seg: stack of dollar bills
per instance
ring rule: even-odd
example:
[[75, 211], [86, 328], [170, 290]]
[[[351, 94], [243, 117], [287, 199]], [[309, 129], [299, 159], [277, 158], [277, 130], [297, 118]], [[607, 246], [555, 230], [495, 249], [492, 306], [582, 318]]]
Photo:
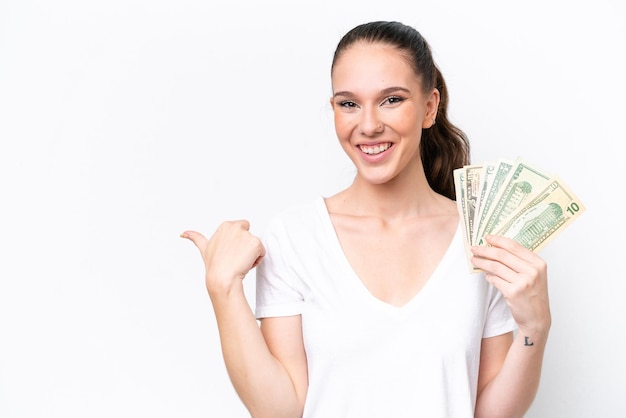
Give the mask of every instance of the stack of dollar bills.
[[537, 169], [521, 158], [513, 160], [503, 158], [496, 161], [475, 165], [468, 165], [454, 170], [456, 201], [460, 217], [464, 224], [463, 230], [469, 267], [471, 272], [480, 272], [470, 262], [471, 255], [470, 247], [474, 245], [486, 245], [485, 235], [496, 235], [508, 237], [534, 252], [538, 252], [585, 211], [585, 207], [560, 178]]

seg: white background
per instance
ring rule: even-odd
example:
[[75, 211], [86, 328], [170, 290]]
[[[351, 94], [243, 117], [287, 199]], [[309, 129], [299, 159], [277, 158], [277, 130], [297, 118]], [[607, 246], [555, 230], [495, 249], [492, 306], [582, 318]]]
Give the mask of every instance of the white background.
[[[261, 234], [270, 217], [289, 205], [340, 190], [352, 179], [353, 169], [335, 139], [328, 99], [330, 95], [329, 66], [334, 48], [343, 32], [368, 20], [391, 19], [414, 25], [429, 41], [450, 88], [450, 118], [470, 136], [474, 164], [499, 157], [523, 157], [546, 170], [558, 174], [587, 206], [587, 211], [541, 253], [548, 260], [553, 323], [540, 390], [528, 417], [626, 417], [625, 307], [623, 166], [626, 28], [626, 15], [622, 1], [374, 1], [284, 2], [172, 0], [49, 1], [0, 0], [0, 417], [247, 417], [225, 373], [213, 313], [204, 287], [202, 263], [194, 244], [178, 237], [184, 229], [197, 229], [209, 235], [223, 219], [249, 218], [253, 233]], [[253, 277], [245, 279], [251, 305], [254, 298]]]

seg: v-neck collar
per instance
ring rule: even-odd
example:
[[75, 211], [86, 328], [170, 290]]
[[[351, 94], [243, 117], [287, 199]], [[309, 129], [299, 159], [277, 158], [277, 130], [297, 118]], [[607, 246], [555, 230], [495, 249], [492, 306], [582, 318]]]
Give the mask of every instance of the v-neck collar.
[[447, 249], [434, 270], [421, 288], [408, 302], [401, 306], [397, 306], [387, 302], [375, 296], [371, 292], [356, 273], [346, 256], [341, 244], [327, 207], [324, 196], [320, 196], [318, 200], [318, 209], [323, 220], [324, 232], [328, 236], [328, 241], [332, 247], [332, 254], [334, 254], [337, 262], [351, 282], [351, 286], [355, 291], [357, 296], [361, 298], [374, 307], [393, 314], [401, 314], [409, 310], [435, 288], [449, 269], [454, 250], [457, 245], [462, 244], [461, 235], [461, 223], [460, 221], [450, 242]]

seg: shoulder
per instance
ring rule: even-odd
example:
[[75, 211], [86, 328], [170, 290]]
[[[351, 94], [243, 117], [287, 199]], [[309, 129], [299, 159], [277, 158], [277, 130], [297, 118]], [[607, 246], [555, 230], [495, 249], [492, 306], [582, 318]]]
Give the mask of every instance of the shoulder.
[[259, 266], [263, 270], [271, 265], [275, 267], [277, 263], [288, 265], [310, 259], [312, 254], [319, 254], [319, 249], [325, 247], [324, 243], [328, 241], [328, 218], [323, 197], [318, 196], [307, 201], [290, 206], [271, 217], [261, 237], [266, 253], [264, 260]]
[[324, 198], [321, 196], [315, 196], [315, 197], [303, 202], [292, 205], [279, 212], [270, 218], [264, 236], [271, 235], [292, 235], [297, 234], [303, 231], [308, 231], [316, 225], [320, 224], [323, 220], [325, 208]]

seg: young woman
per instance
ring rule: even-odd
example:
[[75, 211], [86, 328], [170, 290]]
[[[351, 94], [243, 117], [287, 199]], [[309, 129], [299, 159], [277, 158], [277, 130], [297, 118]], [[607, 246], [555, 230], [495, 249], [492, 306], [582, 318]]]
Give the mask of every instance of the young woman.
[[[522, 417], [536, 394], [551, 319], [548, 300], [546, 264], [540, 257], [511, 240], [494, 236], [488, 238], [489, 246], [473, 247], [473, 264], [486, 273], [468, 274], [459, 218], [454, 200], [453, 169], [469, 163], [469, 147], [465, 135], [447, 120], [447, 89], [426, 42], [416, 29], [397, 22], [371, 22], [355, 27], [341, 39], [334, 56], [331, 73], [334, 120], [338, 139], [357, 169], [351, 186], [329, 197], [316, 197], [309, 204], [291, 207], [272, 219], [262, 240], [250, 234], [247, 220], [224, 222], [209, 240], [195, 230], [182, 233], [199, 247], [206, 267], [206, 283], [218, 324], [225, 363], [238, 394], [253, 417], [378, 417]], [[257, 310], [253, 313], [244, 296], [242, 280], [252, 267], [257, 267]]]

